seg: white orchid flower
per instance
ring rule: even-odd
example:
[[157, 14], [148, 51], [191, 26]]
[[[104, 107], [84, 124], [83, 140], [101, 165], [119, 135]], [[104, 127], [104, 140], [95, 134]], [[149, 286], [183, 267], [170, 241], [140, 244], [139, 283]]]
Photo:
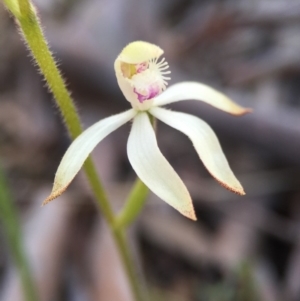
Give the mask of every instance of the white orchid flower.
[[159, 57], [163, 54], [163, 50], [157, 46], [143, 41], [138, 41], [128, 44], [116, 59], [114, 66], [118, 83], [125, 97], [130, 103], [133, 108], [122, 113], [101, 120], [90, 127], [75, 139], [65, 154], [59, 166], [55, 177], [54, 184], [51, 194], [43, 203], [46, 204], [63, 193], [81, 168], [88, 156], [99, 142], [112, 132], [129, 121], [133, 121], [127, 145], [127, 152], [130, 163], [141, 181], [160, 198], [190, 219], [196, 220], [195, 214], [191, 198], [186, 186], [158, 148], [155, 133], [148, 116], [151, 115], [188, 136], [192, 142], [201, 160], [211, 175], [223, 186], [231, 191], [241, 195], [245, 194], [243, 188], [231, 170], [217, 138], [210, 126], [197, 117], [184, 113], [175, 112], [160, 107], [174, 102], [192, 99], [205, 102], [219, 109], [234, 115], [242, 115], [251, 111], [236, 104], [219, 92], [203, 84], [195, 82], [184, 82], [176, 84], [166, 89], [169, 71], [167, 62], [163, 59], [159, 61]]

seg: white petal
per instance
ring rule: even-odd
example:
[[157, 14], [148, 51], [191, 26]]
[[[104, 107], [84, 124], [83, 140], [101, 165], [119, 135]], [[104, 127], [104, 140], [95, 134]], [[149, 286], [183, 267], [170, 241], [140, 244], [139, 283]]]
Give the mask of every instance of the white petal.
[[50, 195], [43, 203], [44, 205], [62, 194], [79, 171], [87, 158], [92, 151], [99, 142], [112, 132], [133, 118], [136, 114], [135, 110], [132, 109], [124, 112], [101, 120], [90, 127], [86, 130], [74, 140], [66, 152], [61, 161], [56, 174], [52, 191]]
[[159, 197], [184, 215], [194, 220], [196, 220], [191, 198], [187, 189], [178, 175], [160, 151], [158, 147], [154, 131], [151, 124], [147, 113], [138, 113], [134, 119], [127, 146], [128, 158], [133, 168], [140, 179]]
[[219, 109], [234, 115], [242, 115], [251, 112], [252, 110], [248, 108], [244, 108], [239, 105], [235, 103], [226, 96], [210, 87], [201, 83], [193, 82], [183, 82], [171, 86], [164, 92], [155, 98], [153, 105], [158, 106], [169, 104], [174, 102], [187, 100], [191, 100], [191, 99], [205, 102]]
[[217, 137], [209, 125], [197, 117], [188, 114], [170, 111], [165, 109], [156, 107], [151, 109], [150, 113], [154, 116], [170, 126], [182, 132], [188, 136], [192, 142], [200, 158], [205, 166], [214, 178], [224, 187], [238, 194], [243, 195], [245, 194], [240, 182], [236, 178], [233, 173], [222, 150]]

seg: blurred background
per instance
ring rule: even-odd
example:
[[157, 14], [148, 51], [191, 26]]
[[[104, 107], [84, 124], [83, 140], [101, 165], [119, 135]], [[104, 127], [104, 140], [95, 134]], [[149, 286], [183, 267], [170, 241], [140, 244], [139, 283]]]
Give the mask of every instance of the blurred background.
[[[209, 123], [217, 134], [232, 169], [245, 188], [246, 196], [241, 197], [228, 192], [210, 177], [187, 138], [173, 129], [158, 122], [158, 142], [162, 151], [185, 182], [192, 196], [198, 219], [197, 223], [190, 221], [151, 194], [139, 219], [130, 229], [130, 239], [139, 271], [141, 281], [148, 284], [150, 300], [195, 301], [295, 301], [300, 299], [300, 0], [42, 0], [35, 0], [46, 36], [75, 100], [85, 128], [102, 118], [119, 112], [130, 107], [118, 88], [113, 69], [114, 60], [124, 46], [133, 40], [145, 40], [156, 44], [163, 48], [172, 73], [172, 83], [185, 80], [200, 81], [224, 92], [239, 104], [254, 108], [254, 113], [241, 117], [233, 117], [201, 103], [191, 101], [175, 104], [169, 107], [196, 115]], [[70, 141], [53, 101], [7, 11], [0, 4], [0, 161], [21, 220], [25, 246], [42, 301], [131, 301], [128, 285], [124, 277], [117, 253], [105, 224], [98, 212], [84, 176], [80, 174], [65, 194], [42, 209], [40, 204], [50, 191], [56, 169]], [[130, 125], [126, 125], [109, 136], [95, 149], [93, 157], [116, 210], [120, 209], [135, 177], [126, 155], [126, 144]], [[23, 301], [22, 291], [3, 225], [0, 220], [0, 301]]]

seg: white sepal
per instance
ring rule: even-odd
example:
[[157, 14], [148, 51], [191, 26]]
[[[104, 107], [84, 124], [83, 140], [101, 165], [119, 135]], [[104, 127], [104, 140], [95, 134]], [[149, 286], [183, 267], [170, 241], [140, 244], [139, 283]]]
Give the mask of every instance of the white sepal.
[[240, 183], [236, 178], [233, 173], [222, 150], [217, 137], [209, 125], [205, 122], [197, 117], [184, 113], [174, 112], [161, 108], [156, 107], [149, 110], [153, 116], [172, 127], [182, 132], [190, 138], [200, 158], [207, 169], [214, 178], [224, 187], [238, 194], [244, 195], [245, 193]]
[[135, 116], [127, 145], [127, 151], [129, 160], [138, 177], [158, 196], [185, 216], [196, 221], [196, 219], [191, 198], [186, 187], [178, 175], [160, 151], [158, 147], [154, 131], [151, 124], [147, 113], [141, 112]]
[[133, 118], [136, 114], [135, 110], [132, 109], [127, 111], [101, 120], [87, 129], [73, 141], [63, 157], [57, 170], [52, 191], [50, 195], [43, 203], [44, 205], [62, 194], [79, 171], [87, 158], [92, 151], [99, 142], [112, 132]]
[[243, 115], [252, 111], [252, 110], [248, 108], [244, 108], [239, 105], [235, 103], [226, 96], [210, 87], [201, 83], [195, 82], [180, 82], [182, 83], [175, 84], [171, 86], [165, 91], [154, 99], [153, 106], [160, 106], [168, 104], [179, 101], [190, 100], [196, 100], [205, 102], [219, 109], [234, 115]]

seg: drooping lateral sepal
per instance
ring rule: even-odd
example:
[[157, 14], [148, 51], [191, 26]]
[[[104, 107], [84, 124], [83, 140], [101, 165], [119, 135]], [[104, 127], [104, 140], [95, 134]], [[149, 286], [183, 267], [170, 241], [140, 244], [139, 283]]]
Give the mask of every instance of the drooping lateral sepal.
[[101, 120], [90, 127], [86, 130], [74, 140], [66, 152], [61, 161], [55, 176], [53, 188], [50, 196], [42, 203], [44, 205], [61, 195], [66, 189], [79, 171], [89, 155], [99, 142], [112, 132], [133, 118], [136, 114], [135, 110], [132, 109], [124, 112]]
[[180, 131], [189, 137], [193, 144], [198, 154], [204, 165], [212, 176], [223, 186], [229, 190], [243, 196], [245, 193], [242, 186], [233, 173], [223, 152], [217, 137], [211, 128], [207, 123], [195, 116], [184, 113], [175, 112], [157, 107], [150, 109], [150, 112], [153, 116], [172, 127]]
[[193, 220], [196, 220], [196, 218], [191, 198], [186, 187], [178, 175], [160, 151], [158, 147], [154, 131], [147, 114], [142, 112], [135, 116], [128, 141], [127, 150], [129, 160], [133, 168], [138, 176], [145, 184], [152, 191], [159, 197], [177, 210], [185, 216]]

